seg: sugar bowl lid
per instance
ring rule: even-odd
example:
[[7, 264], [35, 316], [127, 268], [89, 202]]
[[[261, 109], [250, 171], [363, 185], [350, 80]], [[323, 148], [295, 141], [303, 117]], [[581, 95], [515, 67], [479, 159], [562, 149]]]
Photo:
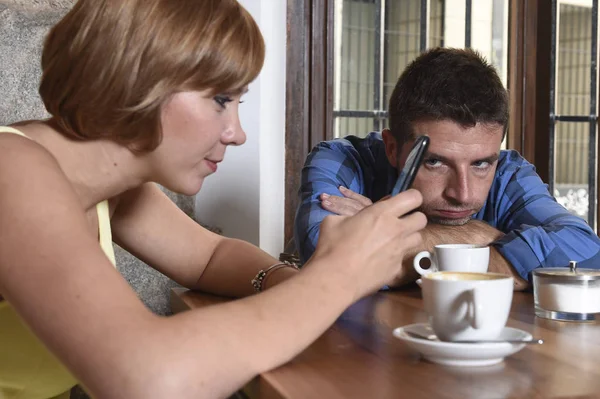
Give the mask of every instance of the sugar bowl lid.
[[561, 267], [545, 268], [541, 268], [533, 270], [534, 275], [539, 277], [550, 278], [556, 281], [593, 281], [600, 280], [600, 270], [585, 268], [577, 268], [577, 261], [570, 261], [568, 268]]

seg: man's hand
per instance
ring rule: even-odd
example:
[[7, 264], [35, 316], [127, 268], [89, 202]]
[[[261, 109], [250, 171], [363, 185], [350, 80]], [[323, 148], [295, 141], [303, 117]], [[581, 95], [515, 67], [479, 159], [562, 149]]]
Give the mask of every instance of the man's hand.
[[[502, 232], [481, 221], [472, 220], [461, 226], [453, 226], [429, 223], [425, 229], [420, 232], [423, 238], [422, 245], [406, 252], [401, 272], [392, 279], [389, 284], [392, 287], [397, 287], [411, 283], [421, 276], [413, 268], [413, 258], [420, 252], [426, 250], [432, 252], [435, 246], [439, 244], [462, 244], [466, 243], [480, 245], [487, 245], [503, 236]], [[339, 188], [344, 197], [334, 196], [323, 193], [320, 197], [323, 208], [333, 213], [341, 215], [352, 216], [374, 203], [370, 199], [341, 186]], [[494, 247], [490, 247], [490, 261], [488, 271], [511, 275], [515, 280], [515, 290], [525, 290], [528, 286], [528, 282], [520, 277], [510, 264]], [[382, 200], [390, 197], [386, 196]]]
[[373, 204], [373, 203], [370, 199], [340, 185], [339, 189], [344, 197], [334, 196], [324, 193], [320, 195], [321, 203], [322, 207], [326, 210], [339, 215], [350, 216], [354, 215], [363, 209]]
[[499, 252], [496, 248], [490, 246], [490, 260], [488, 270], [488, 272], [492, 272], [504, 274], [512, 276], [514, 280], [514, 291], [522, 291], [528, 288], [529, 284], [527, 280], [523, 279], [515, 270], [511, 265]]
[[[389, 285], [395, 287], [407, 284], [415, 281], [420, 275], [414, 270], [413, 263], [414, 256], [421, 251], [428, 251], [432, 252], [435, 246], [439, 244], [466, 244], [487, 245], [503, 236], [505, 234], [484, 222], [476, 220], [472, 220], [461, 226], [451, 226], [429, 223], [425, 229], [420, 232], [423, 238], [421, 246], [415, 247], [406, 253], [403, 263], [402, 272], [393, 279]], [[490, 261], [488, 271], [511, 275], [515, 281], [515, 290], [522, 290], [527, 288], [528, 284], [526, 280], [522, 279], [505, 258], [494, 248], [490, 246]]]

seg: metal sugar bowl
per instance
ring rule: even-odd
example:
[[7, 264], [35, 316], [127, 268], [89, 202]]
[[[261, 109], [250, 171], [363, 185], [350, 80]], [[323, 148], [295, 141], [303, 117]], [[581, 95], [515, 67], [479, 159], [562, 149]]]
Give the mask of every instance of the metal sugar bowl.
[[541, 268], [533, 271], [533, 279], [535, 312], [538, 317], [564, 321], [593, 321], [600, 317], [600, 270], [590, 269], [577, 269], [577, 262], [571, 260], [569, 268]]

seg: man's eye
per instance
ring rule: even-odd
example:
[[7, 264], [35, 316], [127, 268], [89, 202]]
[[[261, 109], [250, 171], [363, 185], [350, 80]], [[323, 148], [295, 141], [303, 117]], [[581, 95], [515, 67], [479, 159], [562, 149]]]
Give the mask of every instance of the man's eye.
[[473, 163], [473, 165], [474, 167], [480, 169], [485, 169], [489, 167], [490, 167], [490, 163], [486, 161], [477, 161]]
[[224, 96], [215, 96], [214, 99], [214, 101], [218, 103], [221, 107], [225, 108], [225, 105], [228, 103], [233, 101], [234, 100], [230, 97]]
[[424, 163], [425, 165], [431, 167], [437, 167], [442, 165], [441, 161], [436, 159], [428, 159], [424, 161]]

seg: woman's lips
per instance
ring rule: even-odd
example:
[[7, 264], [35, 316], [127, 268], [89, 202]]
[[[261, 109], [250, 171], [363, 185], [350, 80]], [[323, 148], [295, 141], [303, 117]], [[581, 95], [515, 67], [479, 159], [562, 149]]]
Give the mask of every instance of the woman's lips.
[[217, 171], [218, 166], [217, 162], [209, 160], [205, 160], [205, 161], [207, 165], [212, 171], [213, 173]]

